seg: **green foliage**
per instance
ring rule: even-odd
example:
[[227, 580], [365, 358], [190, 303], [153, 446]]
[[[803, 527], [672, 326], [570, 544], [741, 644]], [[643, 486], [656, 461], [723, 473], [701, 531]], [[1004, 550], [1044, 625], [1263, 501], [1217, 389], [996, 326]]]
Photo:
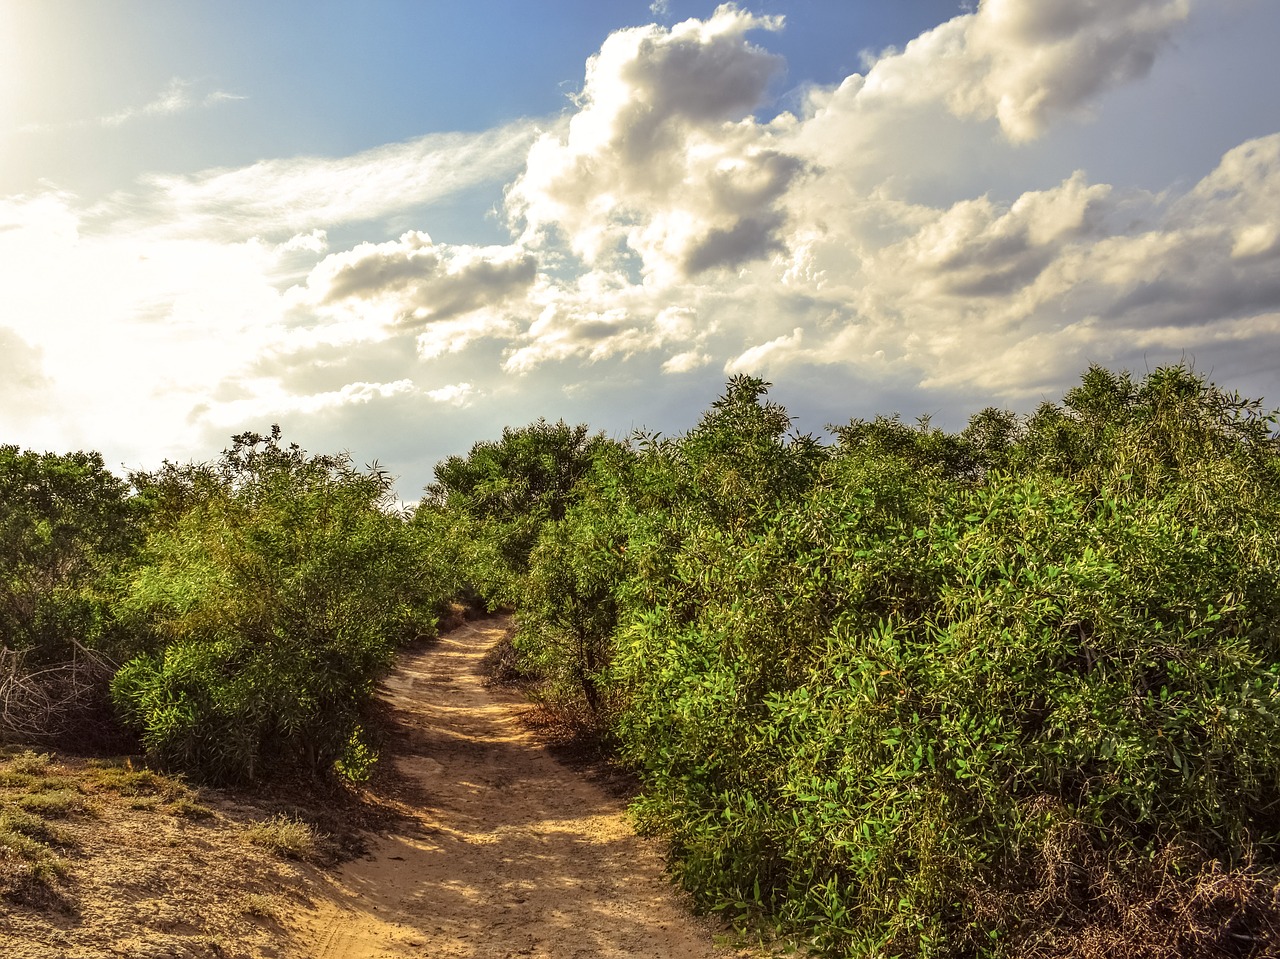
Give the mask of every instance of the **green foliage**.
[[671, 841], [675, 873], [704, 906], [736, 915], [769, 917], [830, 955], [990, 955], [1089, 919], [1082, 902], [1128, 922], [1112, 891], [1143, 886], [1164, 861], [1182, 863], [1152, 886], [1172, 889], [1202, 868], [1276, 868], [1280, 828], [1280, 460], [1272, 416], [1180, 367], [1158, 370], [1141, 382], [1094, 367], [1058, 407], [1047, 404], [1028, 418], [985, 409], [959, 435], [883, 417], [838, 428], [834, 450], [789, 434], [786, 412], [764, 401], [766, 383], [738, 377], [693, 431], [681, 438], [640, 437], [631, 454], [601, 462], [561, 521], [543, 525], [523, 593], [521, 650], [548, 673], [590, 698], [607, 689], [614, 734], [646, 785], [636, 814]]
[[103, 577], [131, 554], [140, 537], [127, 485], [106, 471], [99, 453], [40, 454], [0, 445], [0, 646], [24, 652], [31, 666], [69, 659], [75, 643], [96, 643], [109, 628], [110, 614], [102, 586]]
[[624, 577], [625, 530], [606, 513], [585, 504], [574, 508], [563, 520], [546, 525], [531, 556], [529, 570], [520, 599], [520, 631], [514, 643], [522, 655], [522, 666], [551, 681], [553, 697], [574, 699], [581, 696], [595, 715], [606, 707], [612, 637], [617, 624], [618, 608], [615, 590]]
[[139, 732], [149, 752], [162, 761], [216, 779], [254, 779], [268, 765], [301, 763], [315, 774], [335, 768], [360, 773], [370, 761], [358, 731], [360, 713], [398, 643], [432, 627], [431, 610], [442, 597], [432, 593], [430, 558], [421, 551], [403, 519], [389, 509], [389, 479], [378, 470], [359, 472], [345, 456], [309, 456], [295, 445], [285, 447], [276, 428], [270, 436], [239, 435], [216, 468], [199, 467], [166, 477], [165, 487], [196, 491], [183, 509], [172, 511], [150, 536], [122, 607], [131, 626], [149, 637], [148, 652], [133, 659], [117, 673], [111, 692], [125, 721]]
[[476, 443], [466, 457], [453, 456], [436, 466], [435, 478], [415, 516], [415, 525], [435, 532], [432, 540], [451, 550], [455, 568], [464, 570], [467, 584], [492, 606], [515, 604], [542, 526], [563, 520], [575, 497], [577, 484], [589, 473], [597, 456], [617, 444], [598, 434], [592, 435], [586, 425], [570, 427], [562, 421], [552, 424], [540, 420], [522, 429], [504, 429], [501, 440]]
[[[280, 763], [360, 780], [376, 758], [360, 725], [362, 711], [397, 642], [427, 628], [441, 603], [458, 595], [517, 608], [520, 663], [552, 697], [585, 702], [644, 781], [636, 816], [671, 842], [674, 872], [704, 907], [777, 925], [829, 956], [996, 956], [1048, 950], [1100, 922], [1126, 928], [1138, 916], [1202, 915], [1204, 928], [1252, 930], [1255, 955], [1280, 947], [1252, 918], [1269, 910], [1280, 878], [1280, 457], [1275, 415], [1179, 365], [1138, 378], [1093, 367], [1063, 399], [1024, 417], [989, 407], [957, 434], [885, 416], [833, 428], [834, 446], [796, 433], [759, 378], [735, 376], [695, 428], [682, 436], [638, 435], [628, 445], [543, 420], [442, 463], [410, 523], [390, 510], [386, 476], [247, 433], [214, 465], [173, 466], [131, 477], [133, 495], [90, 454], [40, 456], [0, 447], [0, 639], [54, 659], [76, 638], [132, 656], [112, 685], [117, 707], [158, 759], [217, 779], [251, 778]], [[35, 850], [21, 817], [77, 808], [33, 752], [0, 774], [0, 785], [29, 792], [5, 826], [11, 850]], [[147, 771], [119, 771], [120, 789], [154, 790]], [[263, 840], [287, 851], [291, 822], [270, 823]]]

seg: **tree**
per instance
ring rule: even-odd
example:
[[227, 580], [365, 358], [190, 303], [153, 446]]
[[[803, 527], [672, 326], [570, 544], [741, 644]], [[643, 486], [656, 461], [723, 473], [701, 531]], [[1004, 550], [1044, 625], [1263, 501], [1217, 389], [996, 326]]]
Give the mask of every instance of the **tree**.
[[587, 425], [570, 426], [562, 421], [552, 424], [542, 419], [524, 428], [504, 429], [501, 440], [476, 443], [467, 456], [453, 456], [436, 466], [434, 483], [426, 488], [415, 522], [440, 528], [442, 516], [451, 528], [459, 561], [465, 566], [476, 591], [493, 605], [514, 604], [543, 524], [562, 520], [576, 498], [578, 485], [604, 450], [621, 445], [600, 434], [591, 434]]

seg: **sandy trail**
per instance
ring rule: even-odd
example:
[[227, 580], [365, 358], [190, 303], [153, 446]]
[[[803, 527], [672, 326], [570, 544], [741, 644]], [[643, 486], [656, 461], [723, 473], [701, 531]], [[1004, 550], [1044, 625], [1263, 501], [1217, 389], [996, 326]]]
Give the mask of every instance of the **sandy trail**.
[[550, 959], [643, 957], [689, 959], [741, 954], [713, 945], [710, 928], [691, 917], [665, 879], [657, 851], [631, 831], [621, 802], [555, 761], [518, 722], [510, 698], [483, 687], [479, 659], [510, 625], [506, 617], [491, 617], [450, 632], [435, 647], [405, 654], [385, 685], [402, 733], [392, 760], [405, 781], [403, 798], [415, 810], [413, 822], [376, 842], [365, 858], [348, 863], [330, 877], [328, 889], [314, 898], [315, 908], [292, 919], [300, 955], [324, 959], [364, 959], [368, 957], [532, 957]]

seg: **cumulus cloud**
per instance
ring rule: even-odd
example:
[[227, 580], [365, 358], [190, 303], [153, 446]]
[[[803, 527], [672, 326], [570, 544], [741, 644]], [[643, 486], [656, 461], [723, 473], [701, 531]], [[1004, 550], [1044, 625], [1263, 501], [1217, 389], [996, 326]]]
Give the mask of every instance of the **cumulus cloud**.
[[1116, 294], [1102, 316], [1134, 326], [1162, 324], [1201, 326], [1218, 320], [1245, 317], [1280, 309], [1280, 249], [1273, 210], [1280, 209], [1280, 133], [1247, 142], [1225, 154], [1220, 165], [1173, 205], [1157, 227], [1137, 235], [1113, 239], [1093, 250], [1088, 272]]
[[520, 296], [531, 286], [536, 274], [536, 261], [532, 254], [515, 247], [480, 247], [437, 245], [426, 232], [410, 231], [394, 241], [379, 244], [363, 243], [348, 251], [328, 256], [314, 268], [307, 280], [307, 288], [320, 304], [327, 305], [349, 300], [388, 304], [399, 324], [418, 327], [496, 306]]
[[1026, 0], [984, 0], [975, 12], [959, 16], [911, 41], [901, 52], [889, 51], [873, 62], [865, 77], [852, 77], [840, 88], [843, 96], [883, 102], [894, 108], [916, 103], [940, 102], [958, 116], [983, 120], [995, 118], [1008, 137], [1018, 142], [1038, 136], [1055, 115], [1075, 113], [1087, 107], [1102, 91], [1145, 75], [1172, 34], [1190, 13], [1190, 0], [1081, 0], [1068, 4], [1033, 3]]
[[[540, 363], [667, 349], [667, 371], [690, 369], [707, 341], [663, 334], [654, 318], [670, 303], [686, 304], [714, 328], [730, 301], [746, 343], [724, 360], [730, 370], [817, 356], [846, 359], [850, 347], [883, 349], [923, 371], [963, 335], [956, 328], [977, 324], [1009, 332], [1059, 289], [1036, 280], [1071, 246], [1103, 238], [1109, 188], [1078, 174], [1056, 187], [1029, 192], [1008, 206], [982, 195], [939, 208], [892, 190], [898, 172], [949, 162], [946, 151], [920, 148], [938, 129], [939, 112], [951, 119], [948, 135], [980, 151], [993, 149], [981, 122], [994, 119], [1010, 141], [1037, 136], [1055, 116], [1082, 112], [1107, 88], [1141, 77], [1187, 12], [1185, 0], [1092, 1], [1061, 12], [1021, 0], [989, 0], [898, 50], [884, 52], [834, 91], [814, 90], [801, 117], [784, 113], [765, 123], [752, 116], [783, 64], [748, 39], [749, 32], [783, 29], [782, 21], [722, 5], [708, 20], [619, 31], [589, 60], [582, 93], [563, 133], [544, 134], [530, 149], [525, 170], [508, 191], [508, 210], [525, 246], [551, 250], [559, 240], [588, 267], [584, 277], [623, 277], [620, 283], [555, 283], [504, 366], [521, 373]], [[772, 304], [778, 316], [753, 324], [741, 298], [712, 293], [731, 274], [730, 284]], [[1268, 240], [1260, 227], [1240, 241], [1245, 251]], [[921, 142], [898, 138], [905, 119]], [[817, 323], [802, 346], [796, 331]]]
[[927, 387], [971, 386], [1011, 398], [1056, 389], [1089, 361], [1128, 362], [1154, 347], [1191, 352], [1228, 341], [1265, 340], [1280, 309], [1280, 253], [1266, 212], [1280, 207], [1280, 134], [1245, 143], [1227, 153], [1219, 166], [1184, 195], [1175, 199], [1131, 192], [1121, 195], [1105, 184], [1092, 184], [1079, 172], [1053, 188], [1027, 192], [1008, 205], [983, 196], [936, 208], [882, 203], [881, 219], [895, 218], [897, 239], [876, 245], [850, 245], [848, 236], [821, 237], [798, 253], [811, 295], [802, 306], [812, 313], [814, 301], [826, 304], [837, 321], [827, 326], [814, 322], [804, 350], [788, 336], [749, 349], [730, 365], [731, 369], [791, 358], [807, 362], [857, 364], [873, 356], [899, 365], [899, 373]]
[[545, 363], [577, 359], [592, 363], [618, 356], [627, 357], [658, 350], [688, 354], [671, 365], [670, 371], [688, 370], [710, 361], [700, 350], [717, 330], [716, 324], [701, 318], [696, 284], [664, 288], [632, 283], [624, 273], [597, 270], [582, 274], [572, 282], [544, 279], [530, 295], [530, 306], [538, 313], [514, 341], [502, 367], [508, 372], [525, 373]]
[[780, 58], [745, 40], [751, 30], [781, 30], [782, 18], [757, 16], [725, 4], [706, 21], [687, 20], [668, 29], [652, 26], [614, 32], [587, 64], [585, 85], [565, 134], [546, 133], [531, 147], [525, 170], [507, 194], [508, 209], [526, 244], [546, 243], [554, 234], [565, 238], [571, 250], [593, 268], [610, 268], [637, 256], [643, 273], [660, 281], [687, 278], [718, 267], [734, 267], [780, 248], [783, 218], [777, 202], [804, 166], [776, 146], [777, 137], [789, 122], [784, 117], [774, 125], [757, 123], [751, 115], [784, 65]]
[[488, 247], [436, 244], [426, 232], [410, 231], [394, 241], [361, 244], [351, 249], [325, 257], [311, 271], [305, 282], [286, 293], [292, 314], [302, 318], [302, 327], [286, 337], [296, 349], [307, 349], [316, 344], [370, 342], [409, 334], [416, 337], [418, 355], [425, 360], [465, 349], [476, 340], [496, 336], [514, 338], [529, 307], [529, 296], [538, 278], [536, 258], [518, 246]]

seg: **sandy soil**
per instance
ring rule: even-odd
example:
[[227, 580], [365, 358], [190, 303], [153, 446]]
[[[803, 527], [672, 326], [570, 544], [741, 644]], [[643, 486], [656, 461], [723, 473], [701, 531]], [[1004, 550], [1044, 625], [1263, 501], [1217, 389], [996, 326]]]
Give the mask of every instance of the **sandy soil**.
[[508, 627], [508, 619], [495, 617], [463, 625], [429, 648], [404, 655], [386, 687], [402, 735], [393, 753], [406, 820], [404, 826], [372, 843], [369, 854], [327, 875], [323, 889], [309, 889], [313, 906], [281, 917], [294, 933], [296, 955], [326, 959], [365, 959], [369, 957], [507, 957], [699, 959], [746, 955], [714, 944], [712, 927], [693, 918], [663, 875], [659, 850], [633, 833], [621, 802], [554, 760], [520, 722], [511, 695], [485, 688], [479, 670], [479, 660]]
[[[283, 860], [245, 840], [246, 827], [269, 816], [266, 811], [208, 795], [199, 798], [210, 806], [199, 820], [172, 814], [154, 797], [91, 793], [85, 797], [91, 812], [55, 823], [73, 842], [64, 852], [71, 878], [29, 902], [0, 901], [0, 958], [13, 959], [269, 959], [287, 955], [286, 932], [273, 917], [302, 903], [317, 868]], [[84, 761], [67, 759], [52, 765], [49, 772], [76, 778]]]

